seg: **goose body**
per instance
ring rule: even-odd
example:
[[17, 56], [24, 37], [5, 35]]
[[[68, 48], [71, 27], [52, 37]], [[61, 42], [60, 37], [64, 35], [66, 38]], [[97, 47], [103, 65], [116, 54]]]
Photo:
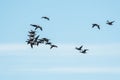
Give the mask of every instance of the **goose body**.
[[42, 31], [43, 30], [41, 26], [33, 24], [29, 24], [34, 27], [35, 27], [35, 30], [39, 29], [38, 28]]
[[100, 31], [100, 25], [96, 24], [92, 24], [92, 28], [97, 27]]
[[81, 51], [81, 53], [86, 54], [88, 52], [85, 52], [89, 50], [87, 49], [85, 49]]
[[32, 30], [27, 32], [29, 32], [29, 34], [35, 35], [35, 32], [37, 32]]
[[75, 49], [80, 50], [82, 50], [83, 45], [78, 48], [77, 46]]
[[49, 41], [49, 39], [45, 38], [41, 38], [48, 43]]
[[51, 42], [47, 42], [46, 45], [51, 45], [52, 43]]
[[110, 25], [114, 25], [112, 24], [116, 21], [108, 21], [108, 19], [106, 24]]
[[53, 45], [51, 45], [50, 49], [54, 48], [53, 47], [57, 48], [59, 46]]

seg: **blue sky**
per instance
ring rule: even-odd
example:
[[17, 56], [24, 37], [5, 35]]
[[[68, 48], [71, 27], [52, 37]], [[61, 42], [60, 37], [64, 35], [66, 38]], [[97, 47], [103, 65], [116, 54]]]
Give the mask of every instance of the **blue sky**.
[[[9, 0], [11, 1], [4, 0], [0, 0], [0, 12], [1, 26], [0, 37], [1, 35], [0, 44], [0, 80], [41, 80], [80, 80], [103, 80], [107, 79], [112, 80], [119, 80], [120, 70], [120, 63], [119, 65], [120, 57], [120, 40], [119, 36], [120, 32], [120, 16], [119, 5], [120, 1], [118, 0], [61, 0], [32, 0]], [[33, 29], [29, 24], [37, 24], [42, 25], [43, 31], [36, 31], [41, 37], [48, 37], [54, 44], [58, 45], [58, 48], [50, 50], [48, 46], [42, 45], [35, 47], [31, 50], [30, 46], [25, 43], [28, 37], [28, 31]], [[84, 55], [75, 50], [75, 46], [85, 45], [84, 47], [89, 49], [88, 54]], [[93, 23], [97, 23], [101, 26], [101, 31], [96, 28], [91, 28]], [[115, 21], [114, 25], [110, 26], [106, 24], [106, 20]], [[40, 18], [43, 16], [48, 16], [50, 19], [50, 21], [45, 20]]]

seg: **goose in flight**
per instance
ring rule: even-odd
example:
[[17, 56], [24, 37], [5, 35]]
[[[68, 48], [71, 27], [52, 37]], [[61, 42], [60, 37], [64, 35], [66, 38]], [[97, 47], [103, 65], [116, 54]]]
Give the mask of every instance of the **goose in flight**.
[[46, 19], [49, 21], [50, 19], [48, 17], [44, 16], [41, 18]]
[[29, 24], [34, 27], [35, 27], [35, 30], [39, 29], [38, 28], [42, 31], [43, 30], [41, 26], [33, 24]]
[[35, 45], [35, 43], [36, 42], [32, 41], [30, 43], [31, 48], [33, 48], [33, 45]]
[[88, 49], [85, 49], [81, 51], [81, 53], [86, 54], [86, 51], [88, 51]]
[[48, 43], [50, 39], [45, 38], [41, 38]]
[[34, 34], [27, 35], [31, 38], [34, 38], [35, 36], [35, 34]]
[[35, 35], [35, 33], [37, 31], [30, 30], [32, 31], [28, 31], [30, 35], [31, 34]]
[[46, 45], [51, 45], [53, 43], [49, 42], [46, 42]]
[[110, 21], [108, 19], [106, 24], [110, 25], [114, 25], [112, 24], [116, 21]]
[[54, 48], [53, 47], [57, 48], [59, 46], [53, 45], [51, 45], [50, 49]]
[[26, 40], [27, 44], [31, 44], [30, 43], [29, 39], [27, 42]]
[[26, 43], [27, 41], [27, 44], [29, 44], [35, 39], [33, 38], [29, 38], [31, 39], [27, 39]]
[[75, 49], [80, 50], [82, 50], [83, 45], [78, 48], [77, 46]]
[[39, 35], [36, 37], [35, 38], [34, 42], [38, 42], [37, 41], [39, 37]]
[[92, 28], [96, 27], [95, 26], [100, 30], [100, 25], [96, 24], [92, 24]]
[[40, 39], [38, 39], [37, 44], [38, 47], [39, 43], [44, 43], [44, 40]]

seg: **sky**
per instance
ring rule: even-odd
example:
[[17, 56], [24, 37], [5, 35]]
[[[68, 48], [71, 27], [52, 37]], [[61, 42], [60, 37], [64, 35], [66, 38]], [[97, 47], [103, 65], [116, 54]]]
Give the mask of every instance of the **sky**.
[[[119, 65], [120, 57], [120, 40], [119, 36], [120, 32], [120, 15], [119, 6], [120, 0], [58, 0], [60, 1], [54, 0], [0, 0], [0, 16], [1, 22], [0, 37], [1, 35], [0, 42], [0, 80], [106, 80], [104, 79], [111, 80], [120, 80], [120, 63]], [[37, 30], [37, 34], [41, 37], [45, 37], [49, 38], [52, 43], [59, 47], [50, 50], [50, 46], [43, 45], [35, 46], [33, 49], [25, 42], [28, 38], [28, 31], [35, 29], [29, 25], [32, 24], [37, 24], [43, 27], [43, 31]], [[81, 46], [82, 44], [84, 48], [89, 49], [85, 55], [80, 53], [74, 48]], [[115, 21], [112, 26], [106, 25], [106, 20]], [[95, 23], [99, 24], [101, 29], [99, 30], [95, 27], [94, 29], [91, 25]], [[41, 18], [42, 16], [46, 16], [50, 18], [50, 21]]]

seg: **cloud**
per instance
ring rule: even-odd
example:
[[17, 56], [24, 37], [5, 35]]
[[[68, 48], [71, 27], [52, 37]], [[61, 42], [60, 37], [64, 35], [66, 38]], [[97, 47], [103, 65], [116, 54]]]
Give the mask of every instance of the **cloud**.
[[109, 44], [102, 44], [88, 45], [88, 46], [90, 49], [90, 53], [93, 53], [95, 55], [119, 55], [120, 51], [119, 46], [120, 48], [120, 43], [116, 43], [112, 44], [113, 43]]
[[54, 67], [52, 68], [21, 68], [15, 69], [15, 68], [11, 71], [24, 72], [32, 72], [39, 73], [43, 72], [48, 73], [62, 73], [60, 74], [69, 73], [120, 73], [120, 67]]
[[26, 45], [22, 44], [0, 44], [0, 51], [4, 51], [4, 52], [8, 51], [6, 52], [11, 51], [15, 51], [26, 50], [28, 47]]
[[[120, 43], [116, 43], [112, 44], [111, 43], [109, 44], [91, 44], [83, 45], [83, 49], [87, 48], [88, 49], [89, 49], [86, 56], [95, 55], [100, 55], [98, 56], [103, 55], [119, 55], [120, 51], [119, 47], [120, 49]], [[53, 50], [58, 53], [60, 52], [60, 55], [70, 55], [77, 54], [80, 55], [78, 54], [85, 55], [80, 53], [78, 53], [80, 52], [76, 50], [75, 47], [78, 47], [82, 45], [70, 44], [60, 44], [58, 48], [58, 49]]]
[[[34, 49], [31, 49], [29, 45], [23, 44], [0, 44], [0, 52], [8, 52], [12, 51], [13, 53], [16, 52], [14, 53], [18, 52], [23, 51], [23, 54], [25, 51], [25, 54], [27, 50], [29, 54], [30, 53], [32, 52], [39, 53], [39, 52], [46, 53], [51, 53], [58, 56], [63, 55], [61, 56], [68, 55], [75, 55], [73, 54], [78, 55], [76, 54], [80, 55], [78, 54], [85, 55], [78, 52], [80, 51], [75, 50], [75, 47], [79, 47], [81, 45], [71, 44], [58, 44], [58, 48], [50, 49], [52, 50], [48, 49], [51, 48], [47, 45], [48, 46], [44, 45], [41, 45], [37, 47], [35, 45]], [[84, 48], [90, 49], [89, 50], [87, 54], [87, 56], [92, 55], [109, 55], [107, 54], [112, 55], [114, 54], [115, 55], [119, 55], [120, 51], [119, 46], [120, 48], [120, 43], [115, 43], [117, 44], [92, 44], [84, 45]], [[42, 54], [45, 55], [47, 54]]]

